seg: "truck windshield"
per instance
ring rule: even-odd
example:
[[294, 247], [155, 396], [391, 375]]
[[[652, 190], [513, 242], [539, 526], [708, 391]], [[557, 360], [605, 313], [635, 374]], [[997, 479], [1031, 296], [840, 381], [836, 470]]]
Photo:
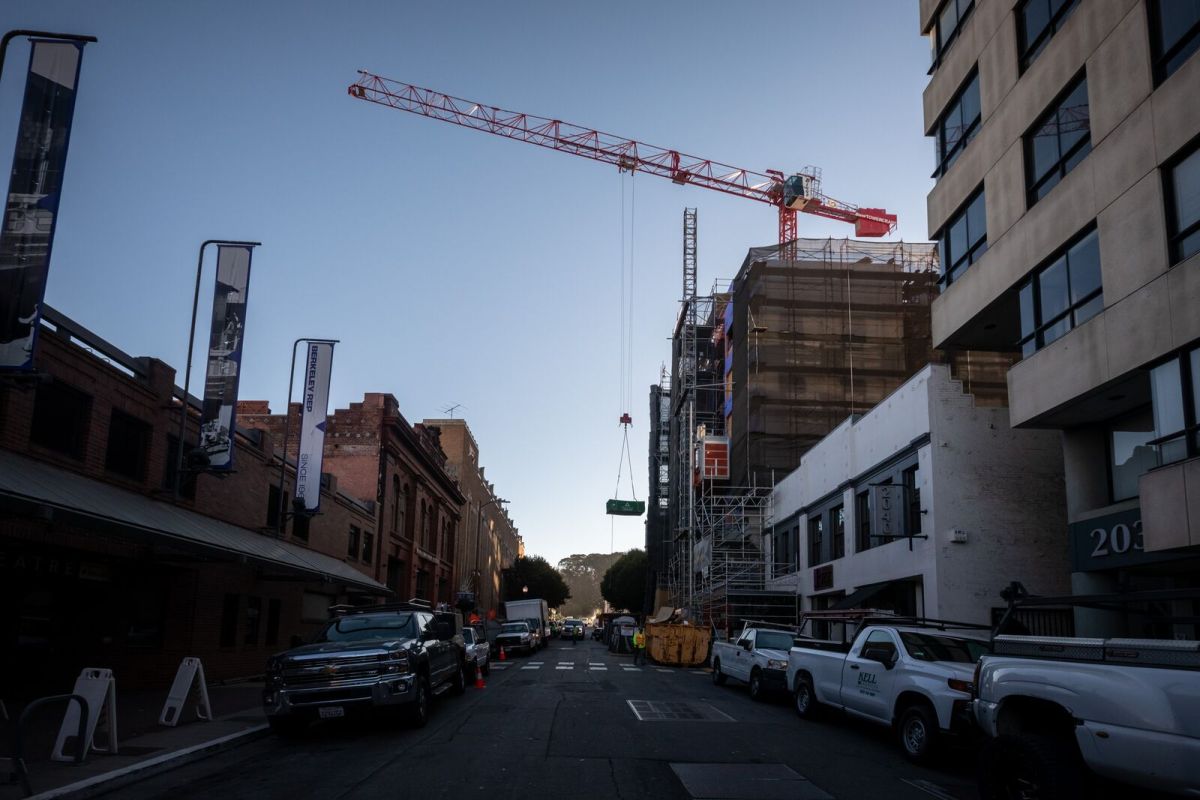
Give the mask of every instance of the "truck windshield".
[[416, 634], [411, 612], [402, 614], [366, 614], [349, 616], [338, 619], [328, 626], [316, 640], [318, 642], [367, 641], [388, 639], [413, 638]]
[[992, 648], [985, 642], [971, 639], [905, 631], [901, 631], [900, 636], [906, 650], [911, 657], [917, 660], [931, 662], [939, 661], [961, 663], [975, 663], [981, 656], [990, 652]]
[[500, 633], [527, 633], [529, 630], [527, 623], [510, 623], [503, 625]]
[[793, 637], [787, 633], [772, 631], [758, 630], [755, 645], [757, 649], [774, 649], [786, 651], [790, 649], [794, 644]]

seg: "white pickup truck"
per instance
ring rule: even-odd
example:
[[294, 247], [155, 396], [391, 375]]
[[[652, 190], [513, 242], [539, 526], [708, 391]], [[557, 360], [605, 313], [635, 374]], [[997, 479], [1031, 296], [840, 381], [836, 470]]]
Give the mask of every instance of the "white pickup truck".
[[788, 663], [788, 653], [796, 641], [794, 632], [777, 628], [759, 626], [749, 623], [733, 642], [714, 642], [712, 648], [712, 681], [718, 685], [724, 685], [729, 677], [748, 683], [751, 699], [763, 700], [767, 693], [787, 691], [785, 676]]
[[1020, 636], [996, 636], [995, 654], [983, 657], [976, 672], [977, 697], [973, 706], [979, 727], [988, 738], [981, 761], [980, 787], [983, 798], [1032, 797], [1077, 798], [1082, 796], [1086, 767], [1095, 775], [1142, 788], [1200, 797], [1200, 641], [1063, 638]]
[[973, 669], [978, 658], [990, 649], [987, 642], [934, 627], [915, 625], [897, 624], [863, 624], [847, 649], [839, 643], [801, 640], [789, 651], [786, 681], [793, 694], [797, 715], [810, 719], [821, 705], [831, 707], [868, 720], [894, 727], [906, 757], [917, 762], [927, 760], [935, 750], [941, 734], [969, 729]]

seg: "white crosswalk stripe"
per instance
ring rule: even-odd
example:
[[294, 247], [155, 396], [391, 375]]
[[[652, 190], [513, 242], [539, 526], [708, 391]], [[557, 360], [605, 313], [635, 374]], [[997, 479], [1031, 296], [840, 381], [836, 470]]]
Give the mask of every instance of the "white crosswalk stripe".
[[595, 666], [593, 665], [588, 667], [592, 671], [607, 671], [607, 666]]
[[657, 668], [656, 671], [660, 673], [665, 673], [669, 674], [673, 672], [674, 672], [674, 670], [661, 668]]
[[520, 668], [522, 671], [526, 670], [539, 670], [542, 665], [527, 665]]
[[568, 671], [573, 670], [573, 663], [568, 665], [562, 665], [556, 666], [556, 670], [566, 670]]

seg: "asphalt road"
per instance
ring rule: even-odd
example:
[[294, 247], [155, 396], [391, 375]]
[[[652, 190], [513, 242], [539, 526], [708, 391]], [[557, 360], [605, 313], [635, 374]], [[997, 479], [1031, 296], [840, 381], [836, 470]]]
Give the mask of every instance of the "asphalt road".
[[[385, 798], [546, 798], [597, 799], [782, 798], [976, 799], [969, 751], [952, 751], [933, 769], [908, 764], [888, 731], [833, 715], [810, 723], [797, 719], [787, 701], [756, 703], [736, 680], [721, 688], [712, 684], [708, 671], [645, 666], [634, 672], [629, 656], [612, 656], [598, 643], [572, 644], [557, 641], [541, 653], [494, 665], [485, 690], [469, 688], [465, 697], [443, 695], [435, 702], [431, 721], [424, 729], [412, 730], [393, 720], [343, 720], [319, 726], [297, 742], [267, 738], [118, 790], [121, 798]], [[635, 706], [645, 718], [664, 713], [676, 719], [639, 720]]]

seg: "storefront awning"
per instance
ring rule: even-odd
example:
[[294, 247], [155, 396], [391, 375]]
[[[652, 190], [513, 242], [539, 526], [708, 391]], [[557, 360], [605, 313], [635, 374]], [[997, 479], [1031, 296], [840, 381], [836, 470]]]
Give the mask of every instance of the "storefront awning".
[[11, 452], [0, 450], [0, 505], [48, 509], [69, 515], [82, 523], [118, 528], [125, 533], [146, 535], [157, 540], [235, 560], [247, 559], [266, 565], [382, 595], [392, 593], [386, 587], [338, 560], [302, 547], [103, 483]]
[[829, 610], [863, 609], [865, 603], [890, 587], [893, 582], [883, 582], [861, 586], [853, 592], [832, 605]]

